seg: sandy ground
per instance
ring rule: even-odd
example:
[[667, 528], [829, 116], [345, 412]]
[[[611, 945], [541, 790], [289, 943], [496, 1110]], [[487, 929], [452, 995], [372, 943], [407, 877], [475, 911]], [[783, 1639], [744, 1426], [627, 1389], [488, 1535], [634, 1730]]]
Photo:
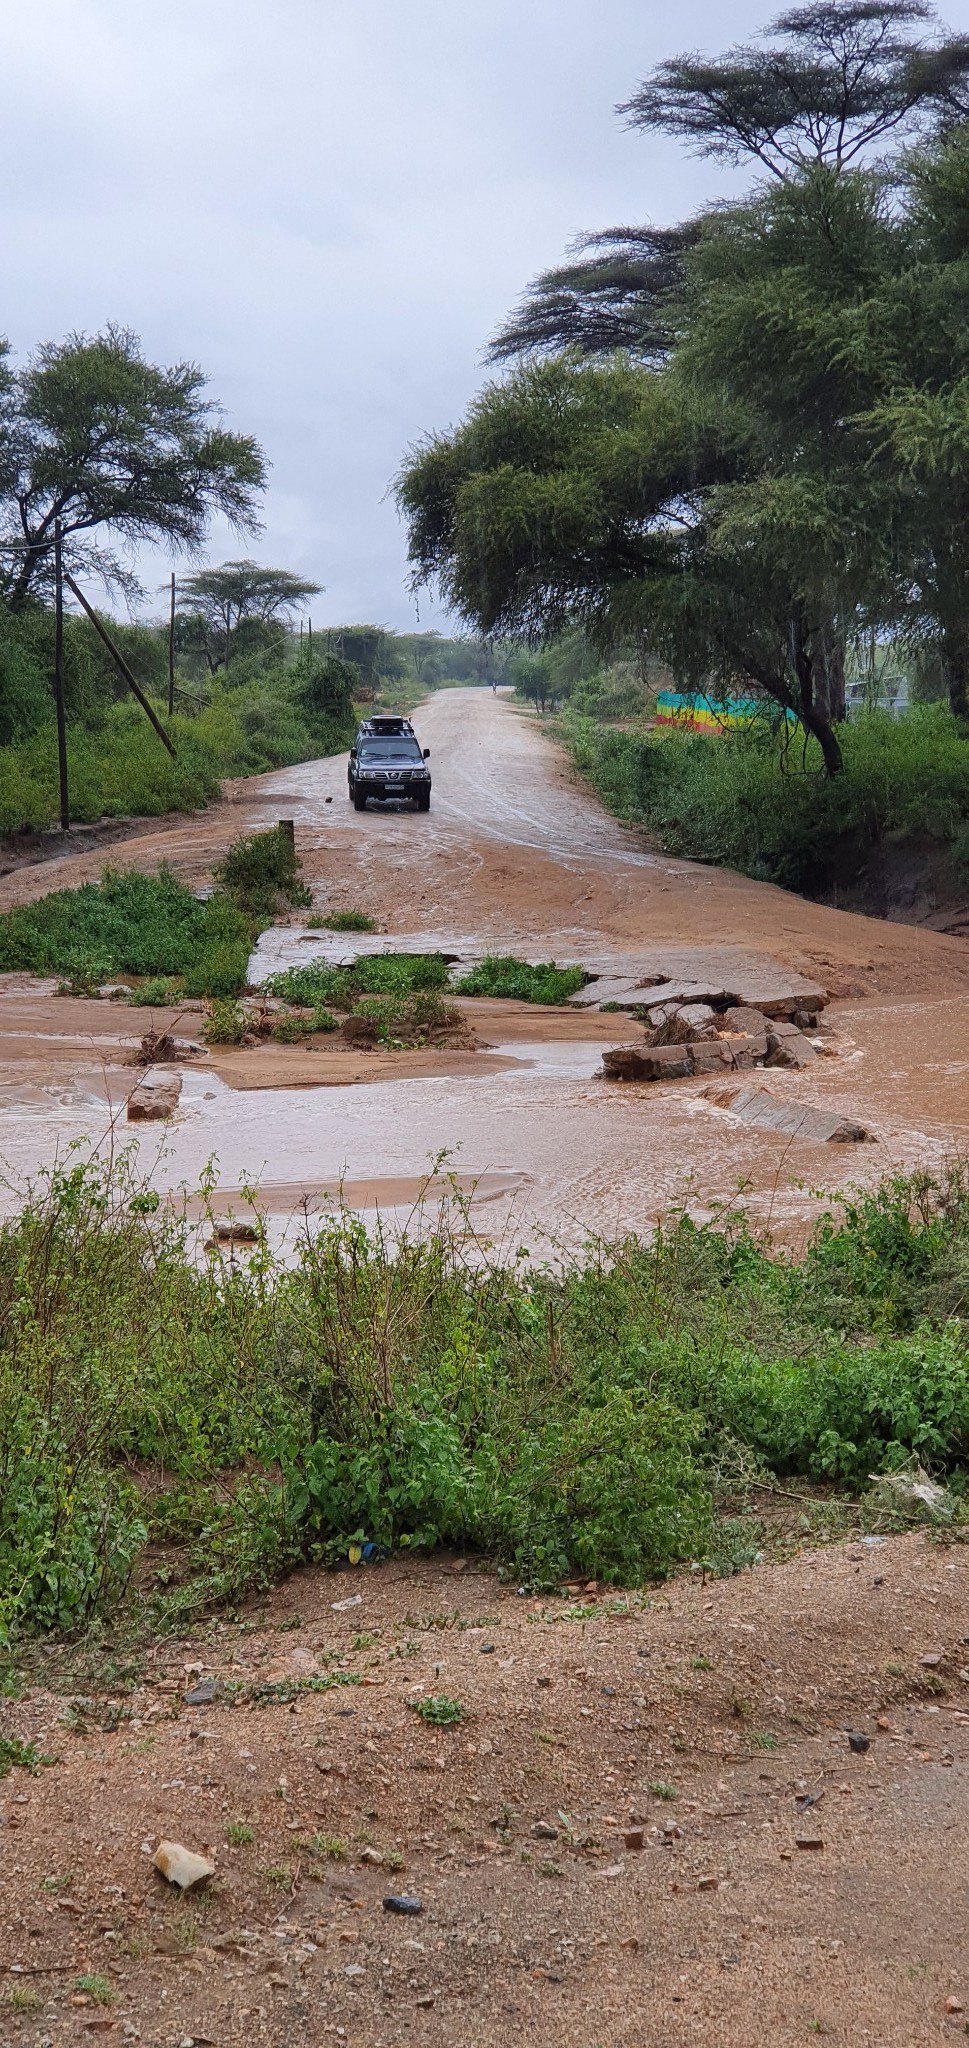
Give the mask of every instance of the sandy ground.
[[[40, 1657], [37, 1686], [2, 1708], [5, 1727], [52, 1759], [34, 1779], [16, 1770], [1, 1785], [0, 2042], [139, 2040], [150, 2047], [339, 2040], [365, 2048], [489, 2048], [532, 2041], [570, 2048], [804, 2043], [809, 2038], [901, 2048], [965, 2037], [969, 1783], [969, 1685], [962, 1667], [969, 1622], [966, 1557], [915, 1535], [880, 1544], [850, 1543], [724, 1582], [683, 1581], [628, 1599], [595, 1589], [541, 1602], [442, 1560], [296, 1577], [240, 1625], [215, 1623], [132, 1662], [104, 1647], [100, 1668]], [[179, 1899], [150, 1866], [163, 1837], [210, 1856], [217, 1872], [204, 1890]], [[459, 1725], [427, 1727], [415, 1710], [422, 1697], [442, 1695], [461, 1704]], [[225, 1688], [210, 1706], [186, 1706], [184, 1694], [209, 1676]], [[398, 1917], [382, 1901], [403, 1894], [420, 1900], [421, 1913]], [[847, 1729], [870, 1736], [867, 1754], [850, 1753]], [[104, 2007], [82, 1985], [91, 1975], [105, 1981]], [[35, 2010], [15, 2016], [8, 2001], [34, 1998]], [[232, 1822], [252, 1833], [233, 1847]]]
[[[894, 2048], [965, 2038], [969, 1998], [964, 1919], [969, 1886], [969, 1583], [964, 1550], [914, 1535], [807, 1551], [724, 1583], [689, 1578], [628, 1598], [577, 1586], [571, 1598], [530, 1599], [465, 1559], [395, 1562], [338, 1574], [302, 1572], [248, 1614], [130, 1654], [120, 1644], [36, 1652], [23, 1696], [0, 1699], [0, 1732], [35, 1743], [51, 1762], [0, 1780], [0, 2048], [49, 2048], [103, 2038], [161, 2048], [341, 2042], [357, 2047], [672, 2048], [832, 2042]], [[704, 1209], [738, 1189], [759, 1217], [795, 1243], [818, 1206], [813, 1191], [969, 1145], [969, 951], [961, 940], [821, 909], [754, 882], [658, 857], [577, 789], [536, 725], [481, 691], [436, 697], [418, 721], [436, 773], [432, 814], [352, 812], [338, 761], [238, 784], [214, 812], [127, 840], [111, 857], [152, 868], [162, 856], [194, 883], [237, 833], [291, 815], [317, 906], [367, 908], [389, 932], [451, 947], [582, 959], [603, 971], [731, 948], [816, 976], [831, 990], [822, 1059], [805, 1074], [770, 1074], [775, 1093], [839, 1108], [867, 1123], [874, 1143], [855, 1148], [803, 1146], [742, 1127], [694, 1085], [611, 1087], [596, 1078], [603, 1044], [636, 1036], [630, 1021], [468, 1006], [483, 1052], [391, 1069], [348, 1054], [354, 1073], [325, 1073], [332, 1051], [220, 1054], [185, 1067], [182, 1105], [170, 1128], [127, 1133], [157, 1185], [191, 1188], [207, 1158], [217, 1156], [227, 1210], [253, 1175], [277, 1216], [344, 1192], [360, 1209], [407, 1207], [440, 1151], [493, 1239], [580, 1239], [588, 1230], [644, 1229], [671, 1199]], [[11, 978], [0, 989], [0, 1139], [8, 1194], [77, 1136], [104, 1137], [133, 1080], [126, 1059], [150, 1015], [58, 998]], [[0, 908], [100, 873], [102, 852], [24, 866], [0, 882]], [[182, 1900], [150, 1868], [163, 1836], [211, 1855], [216, 1875]], [[425, 1726], [416, 1703], [442, 1694], [461, 1703], [457, 1726]], [[184, 1694], [208, 1676], [222, 1688], [209, 1706], [187, 1706]], [[798, 1498], [767, 1502], [798, 1542]], [[418, 1898], [412, 1917], [384, 1910], [385, 1895]], [[848, 1728], [871, 1738], [866, 1754], [850, 1752]]]

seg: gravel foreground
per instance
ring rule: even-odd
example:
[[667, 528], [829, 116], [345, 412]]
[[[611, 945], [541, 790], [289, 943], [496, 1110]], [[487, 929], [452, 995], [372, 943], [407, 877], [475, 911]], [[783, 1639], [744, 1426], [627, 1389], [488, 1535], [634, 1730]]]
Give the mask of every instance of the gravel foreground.
[[[30, 1688], [0, 1708], [2, 1732], [49, 1757], [34, 1774], [15, 1766], [0, 1784], [0, 2043], [140, 2040], [146, 2048], [336, 2040], [366, 2048], [482, 2048], [526, 2041], [584, 2048], [805, 2042], [911, 2044], [965, 2037], [969, 1771], [969, 1587], [964, 1550], [919, 1533], [831, 1546], [721, 1582], [687, 1578], [642, 1594], [588, 1587], [545, 1599], [521, 1595], [470, 1560], [398, 1561], [334, 1573], [302, 1571], [237, 1622], [212, 1622], [138, 1655], [118, 1646], [37, 1652]], [[163, 1838], [210, 1857], [215, 1876], [182, 1896], [152, 1868], [152, 1854]], [[389, 1895], [419, 1900], [421, 1912], [387, 1911]]]

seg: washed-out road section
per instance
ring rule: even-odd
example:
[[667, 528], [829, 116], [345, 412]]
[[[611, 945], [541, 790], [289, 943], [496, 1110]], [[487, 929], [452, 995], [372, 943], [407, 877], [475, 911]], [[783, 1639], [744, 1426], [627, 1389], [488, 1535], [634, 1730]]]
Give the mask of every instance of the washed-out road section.
[[[772, 1074], [772, 1090], [862, 1120], [875, 1142], [862, 1148], [807, 1145], [739, 1124], [692, 1083], [624, 1087], [598, 1079], [603, 1041], [641, 1038], [641, 1028], [623, 1017], [561, 1020], [490, 1005], [471, 1019], [490, 1056], [388, 1061], [361, 1054], [347, 1086], [321, 1053], [226, 1054], [186, 1067], [180, 1109], [170, 1125], [133, 1136], [141, 1166], [163, 1187], [191, 1187], [213, 1157], [228, 1195], [252, 1178], [265, 1182], [275, 1217], [304, 1201], [308, 1187], [330, 1195], [342, 1178], [398, 1209], [441, 1156], [489, 1199], [480, 1224], [493, 1241], [579, 1242], [586, 1234], [646, 1230], [667, 1205], [683, 1201], [702, 1214], [744, 1185], [752, 1213], [795, 1241], [818, 1208], [810, 1189], [877, 1177], [969, 1143], [969, 949], [961, 939], [832, 910], [725, 871], [666, 857], [608, 814], [580, 784], [538, 721], [486, 690], [440, 691], [414, 717], [435, 777], [431, 814], [373, 806], [357, 814], [347, 800], [345, 756], [233, 784], [212, 811], [140, 833], [109, 852], [112, 860], [152, 869], [163, 859], [191, 885], [203, 885], [232, 838], [291, 816], [315, 911], [364, 908], [382, 929], [377, 945], [441, 948], [469, 960], [489, 950], [572, 961], [619, 982], [657, 970], [680, 975], [794, 970], [829, 990], [827, 1057], [805, 1074]], [[0, 995], [0, 1137], [9, 1193], [75, 1138], [101, 1139], [133, 1081], [121, 1058], [152, 1019], [115, 1005], [56, 1000], [8, 977]], [[18, 869], [0, 881], [0, 909], [99, 875], [105, 855], [88, 851]], [[340, 955], [342, 942], [308, 934], [300, 915], [262, 941], [260, 961]]]

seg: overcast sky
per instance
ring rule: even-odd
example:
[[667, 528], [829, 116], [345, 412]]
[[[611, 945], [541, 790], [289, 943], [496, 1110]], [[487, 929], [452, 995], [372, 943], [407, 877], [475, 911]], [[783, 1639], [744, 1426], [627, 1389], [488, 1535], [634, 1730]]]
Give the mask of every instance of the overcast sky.
[[[629, 133], [613, 111], [659, 58], [689, 47], [719, 51], [776, 11], [770, 0], [508, 0], [9, 0], [0, 23], [0, 80], [4, 165], [0, 201], [6, 294], [0, 320], [20, 358], [38, 342], [115, 321], [135, 328], [153, 360], [198, 360], [233, 427], [256, 434], [272, 462], [263, 533], [253, 545], [213, 532], [209, 560], [246, 552], [313, 577], [327, 587], [312, 609], [319, 624], [370, 620], [409, 629], [416, 615], [406, 584], [405, 542], [387, 488], [405, 450], [422, 433], [456, 422], [483, 379], [482, 347], [529, 280], [581, 231], [615, 223], [674, 220], [726, 185], [726, 173], [669, 141]], [[145, 581], [157, 586], [170, 565], [162, 557], [143, 562]], [[953, 26], [969, 26], [969, 0], [945, 9]], [[422, 600], [421, 623], [441, 623], [432, 603]]]

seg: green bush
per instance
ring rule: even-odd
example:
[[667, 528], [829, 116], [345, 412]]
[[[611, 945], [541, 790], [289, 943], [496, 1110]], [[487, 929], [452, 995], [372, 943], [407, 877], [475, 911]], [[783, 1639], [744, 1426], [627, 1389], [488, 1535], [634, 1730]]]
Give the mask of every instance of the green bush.
[[380, 1043], [411, 1042], [423, 1039], [429, 1032], [453, 1029], [462, 1022], [460, 1013], [434, 990], [418, 990], [409, 994], [366, 997], [355, 1002], [352, 1016], [367, 1019], [375, 1025]]
[[374, 920], [365, 913], [355, 910], [336, 911], [328, 916], [318, 916], [307, 920], [307, 928], [311, 930], [329, 930], [337, 932], [373, 932], [376, 928]]
[[615, 814], [644, 823], [668, 851], [727, 866], [814, 897], [853, 877], [866, 850], [887, 838], [938, 841], [965, 865], [969, 841], [969, 748], [947, 708], [926, 704], [895, 720], [886, 714], [871, 713], [841, 728], [845, 771], [833, 780], [824, 777], [818, 746], [765, 723], [754, 730], [720, 735], [620, 731], [567, 715], [563, 727], [574, 760]]
[[559, 967], [553, 962], [533, 965], [511, 957], [488, 956], [456, 983], [457, 992], [469, 996], [508, 998], [543, 1005], [561, 1005], [586, 984], [589, 977], [581, 967]]
[[281, 826], [233, 842], [222, 862], [213, 871], [216, 882], [229, 897], [250, 914], [272, 917], [280, 903], [305, 904], [311, 900], [309, 891], [300, 883], [300, 865], [292, 839]]
[[247, 1026], [247, 1020], [244, 1012], [239, 1005], [230, 999], [218, 997], [212, 1001], [211, 1007], [203, 1022], [202, 1034], [206, 1043], [212, 1045], [239, 1044], [244, 1038]]
[[335, 1005], [336, 1009], [351, 1010], [363, 995], [381, 995], [401, 997], [420, 991], [431, 991], [448, 986], [448, 965], [441, 955], [386, 955], [363, 956], [350, 967], [330, 967], [321, 963], [303, 965], [273, 974], [264, 984], [266, 992], [297, 1006]]
[[969, 1263], [969, 1178], [963, 1169], [893, 1180], [824, 1221], [801, 1265], [767, 1251], [739, 1225], [717, 1229], [674, 1216], [649, 1243], [594, 1244], [552, 1273], [515, 1262], [469, 1266], [463, 1224], [451, 1231], [445, 1215], [407, 1238], [387, 1240], [343, 1210], [300, 1238], [295, 1265], [279, 1264], [259, 1231], [247, 1252], [199, 1261], [196, 1234], [171, 1205], [134, 1181], [124, 1160], [109, 1170], [82, 1164], [54, 1172], [0, 1229], [0, 1629], [74, 1629], [118, 1604], [151, 1531], [165, 1542], [163, 1598], [173, 1622], [219, 1600], [235, 1601], [302, 1559], [329, 1557], [354, 1545], [473, 1545], [535, 1586], [577, 1571], [624, 1583], [659, 1577], [692, 1559], [739, 1570], [756, 1552], [740, 1519], [716, 1525], [713, 1504], [724, 1468], [865, 1492], [869, 1476], [918, 1459], [964, 1494], [969, 1484], [969, 1341], [960, 1315]]
[[153, 875], [107, 868], [98, 884], [86, 884], [77, 890], [56, 892], [0, 915], [0, 969], [70, 976], [92, 985], [119, 974], [181, 977], [186, 995], [235, 996], [244, 986], [255, 927], [247, 915], [224, 897], [215, 896], [202, 904], [165, 868]]

